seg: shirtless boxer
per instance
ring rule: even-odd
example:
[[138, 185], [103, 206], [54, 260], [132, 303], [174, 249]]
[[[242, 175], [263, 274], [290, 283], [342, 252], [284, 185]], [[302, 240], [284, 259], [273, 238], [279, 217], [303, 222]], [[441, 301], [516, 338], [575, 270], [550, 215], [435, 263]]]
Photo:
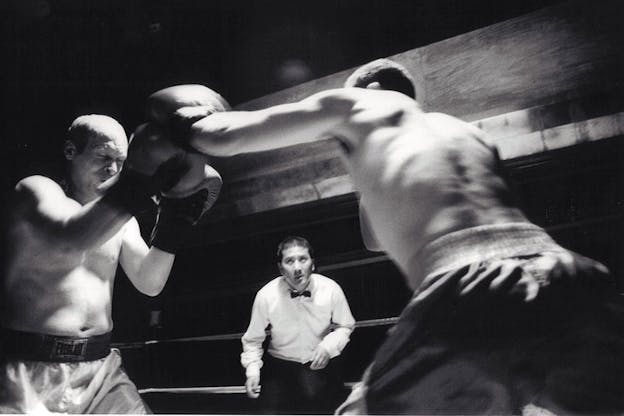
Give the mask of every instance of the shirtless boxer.
[[[132, 162], [144, 171], [152, 169], [154, 174], [143, 174], [136, 170], [122, 168], [128, 154], [128, 142], [123, 127], [112, 118], [100, 114], [77, 117], [69, 129], [63, 152], [67, 161], [67, 173], [62, 185], [45, 176], [30, 176], [19, 181], [13, 193], [4, 228], [5, 258], [0, 290], [0, 413], [144, 413], [148, 410], [122, 367], [119, 351], [110, 349], [109, 342], [113, 326], [111, 312], [114, 278], [119, 263], [138, 291], [150, 296], [159, 294], [167, 281], [174, 259], [186, 232], [212, 202], [207, 187], [217, 192], [221, 182], [217, 173], [195, 179], [196, 187], [181, 187], [182, 180], [189, 184], [188, 164], [175, 158], [159, 166], [154, 159], [170, 160], [177, 152], [167, 154], [161, 142], [158, 155], [151, 154], [145, 143], [133, 142], [130, 147], [139, 155]], [[160, 191], [169, 192], [170, 197], [162, 197], [150, 249], [141, 236], [134, 214], [152, 205], [150, 196]], [[150, 155], [154, 160], [140, 160]]]
[[559, 247], [541, 228], [529, 222], [516, 204], [502, 173], [502, 165], [493, 142], [479, 128], [445, 114], [424, 112], [415, 100], [399, 92], [372, 90], [380, 86], [372, 79], [362, 87], [323, 91], [300, 101], [256, 111], [217, 113], [198, 120], [195, 108], [180, 108], [172, 119], [189, 121], [177, 137], [185, 137], [184, 143], [205, 154], [220, 157], [267, 150], [329, 138], [341, 142], [346, 162], [367, 213], [374, 237], [400, 269], [416, 293], [365, 375], [363, 386], [340, 411], [353, 413], [456, 414], [604, 413], [624, 411], [624, 322], [622, 304], [611, 275], [603, 265]]

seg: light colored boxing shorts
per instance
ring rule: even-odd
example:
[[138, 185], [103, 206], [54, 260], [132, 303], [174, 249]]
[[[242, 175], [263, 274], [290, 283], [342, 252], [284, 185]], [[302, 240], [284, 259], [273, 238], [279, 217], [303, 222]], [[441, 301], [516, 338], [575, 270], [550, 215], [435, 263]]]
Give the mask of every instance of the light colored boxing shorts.
[[135, 386], [123, 369], [119, 350], [113, 349], [106, 357], [93, 361], [71, 362], [50, 362], [13, 359], [9, 358], [0, 364], [0, 413], [70, 413], [141, 414], [150, 413], [140, 396]]

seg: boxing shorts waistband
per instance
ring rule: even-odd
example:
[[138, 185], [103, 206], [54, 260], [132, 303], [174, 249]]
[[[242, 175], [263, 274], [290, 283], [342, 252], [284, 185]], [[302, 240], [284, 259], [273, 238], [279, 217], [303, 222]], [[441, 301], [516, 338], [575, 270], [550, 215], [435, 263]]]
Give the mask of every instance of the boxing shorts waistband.
[[0, 328], [0, 352], [4, 357], [25, 360], [55, 362], [74, 362], [93, 361], [106, 357], [110, 352], [110, 346], [111, 332], [95, 336], [87, 337], [60, 336], [26, 332], [9, 329]]
[[499, 258], [505, 258], [532, 255], [544, 252], [564, 250], [546, 232], [542, 227], [529, 223], [508, 223], [478, 226], [454, 232], [440, 237], [424, 246], [417, 255], [416, 264], [419, 275], [425, 277], [435, 275], [453, 270], [475, 262], [484, 261]]

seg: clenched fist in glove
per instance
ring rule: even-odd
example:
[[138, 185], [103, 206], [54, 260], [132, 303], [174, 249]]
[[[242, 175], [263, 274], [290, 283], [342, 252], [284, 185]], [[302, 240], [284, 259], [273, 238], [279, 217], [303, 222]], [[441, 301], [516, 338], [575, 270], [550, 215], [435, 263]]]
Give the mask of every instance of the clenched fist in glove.
[[205, 188], [211, 190], [210, 194], [216, 198], [220, 189], [222, 181], [218, 172], [208, 165], [206, 157], [200, 154], [186, 151], [172, 142], [169, 133], [150, 123], [146, 123], [137, 128], [131, 139], [125, 167], [144, 175], [153, 176], [165, 163], [172, 164], [175, 159], [182, 172], [174, 183], [170, 183], [168, 187], [161, 189], [161, 194], [166, 197], [177, 198], [183, 198]]
[[163, 197], [159, 203], [157, 220], [152, 232], [150, 241], [151, 245], [165, 251], [173, 254], [177, 253], [191, 231], [192, 227], [196, 225], [204, 214], [213, 204], [216, 199], [216, 195], [211, 195], [209, 189], [203, 189], [191, 195], [183, 198], [173, 198]]
[[[177, 156], [169, 159], [160, 164], [152, 170], [148, 171], [139, 171], [128, 166], [124, 166], [118, 177], [116, 183], [112, 186], [104, 197], [107, 202], [129, 212], [132, 216], [137, 216], [143, 212], [151, 209], [154, 205], [152, 198], [154, 195], [159, 194], [171, 189], [174, 185], [178, 183], [188, 170], [188, 166], [183, 157]], [[219, 179], [219, 189], [220, 187], [220, 177]]]
[[230, 106], [224, 98], [216, 92], [202, 85], [192, 84], [186, 84], [169, 87], [158, 91], [149, 96], [147, 102], [147, 118], [152, 123], [166, 129], [171, 136], [171, 140], [179, 144], [186, 144], [186, 136], [192, 124], [196, 121], [216, 112], [230, 111]]
[[[176, 137], [185, 133], [179, 131], [190, 127], [192, 121], [217, 111], [225, 111], [230, 107], [220, 95], [206, 87], [199, 85], [180, 85], [159, 90], [147, 99], [147, 112], [148, 122], [139, 126], [131, 137], [127, 158], [124, 169], [126, 178], [149, 178], [142, 187], [137, 180], [135, 186], [126, 186], [122, 188], [136, 191], [124, 192], [123, 199], [130, 199], [139, 194], [159, 194], [165, 199], [184, 199], [205, 189], [204, 213], [216, 201], [222, 184], [221, 176], [208, 164], [205, 156], [177, 145]], [[184, 116], [175, 116], [178, 109], [187, 109]], [[170, 203], [164, 202], [165, 208]]]

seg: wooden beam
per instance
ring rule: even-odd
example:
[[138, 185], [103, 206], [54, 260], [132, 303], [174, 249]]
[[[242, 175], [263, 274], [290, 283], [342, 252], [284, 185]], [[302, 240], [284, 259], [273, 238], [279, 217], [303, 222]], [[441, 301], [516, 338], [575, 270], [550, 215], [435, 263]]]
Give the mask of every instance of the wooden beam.
[[[620, 21], [624, 7], [623, 1], [611, 0], [600, 3], [600, 7], [587, 2], [571, 1], [390, 57], [406, 66], [416, 77], [418, 100], [426, 109], [450, 113], [473, 122], [494, 137], [504, 159], [517, 158], [587, 142], [624, 135], [624, 70], [624, 26]], [[209, 215], [207, 222], [218, 222], [224, 220], [354, 193], [354, 187], [340, 154], [340, 148], [331, 140], [260, 153], [213, 161], [225, 181], [221, 198]], [[241, 105], [238, 109], [255, 109], [297, 100], [318, 91], [341, 86], [352, 68]]]
[[[624, 13], [624, 3], [617, 0], [600, 1], [600, 8], [591, 2], [571, 1], [422, 47], [396, 54], [390, 58], [404, 65], [416, 78], [417, 100], [430, 111], [442, 111], [469, 120], [474, 120], [583, 95], [588, 92], [609, 89], [623, 80], [622, 66], [624, 30], [620, 18]], [[256, 109], [299, 100], [313, 93], [327, 89], [340, 87], [355, 67], [241, 104], [237, 109]]]
[[[343, 195], [354, 194], [355, 188], [337, 148], [335, 154], [329, 154], [324, 158], [300, 156], [297, 166], [284, 166], [283, 170], [278, 169], [269, 173], [251, 178], [247, 174], [239, 180], [224, 174], [225, 182], [224, 190], [219, 202], [212, 210], [207, 220], [216, 221], [235, 216], [242, 216]], [[532, 131], [532, 123], [527, 122], [526, 114], [531, 113], [530, 109], [506, 114], [474, 122], [487, 132], [491, 131], [495, 138], [502, 160], [524, 157], [589, 142], [624, 136], [624, 112], [616, 113]]]

